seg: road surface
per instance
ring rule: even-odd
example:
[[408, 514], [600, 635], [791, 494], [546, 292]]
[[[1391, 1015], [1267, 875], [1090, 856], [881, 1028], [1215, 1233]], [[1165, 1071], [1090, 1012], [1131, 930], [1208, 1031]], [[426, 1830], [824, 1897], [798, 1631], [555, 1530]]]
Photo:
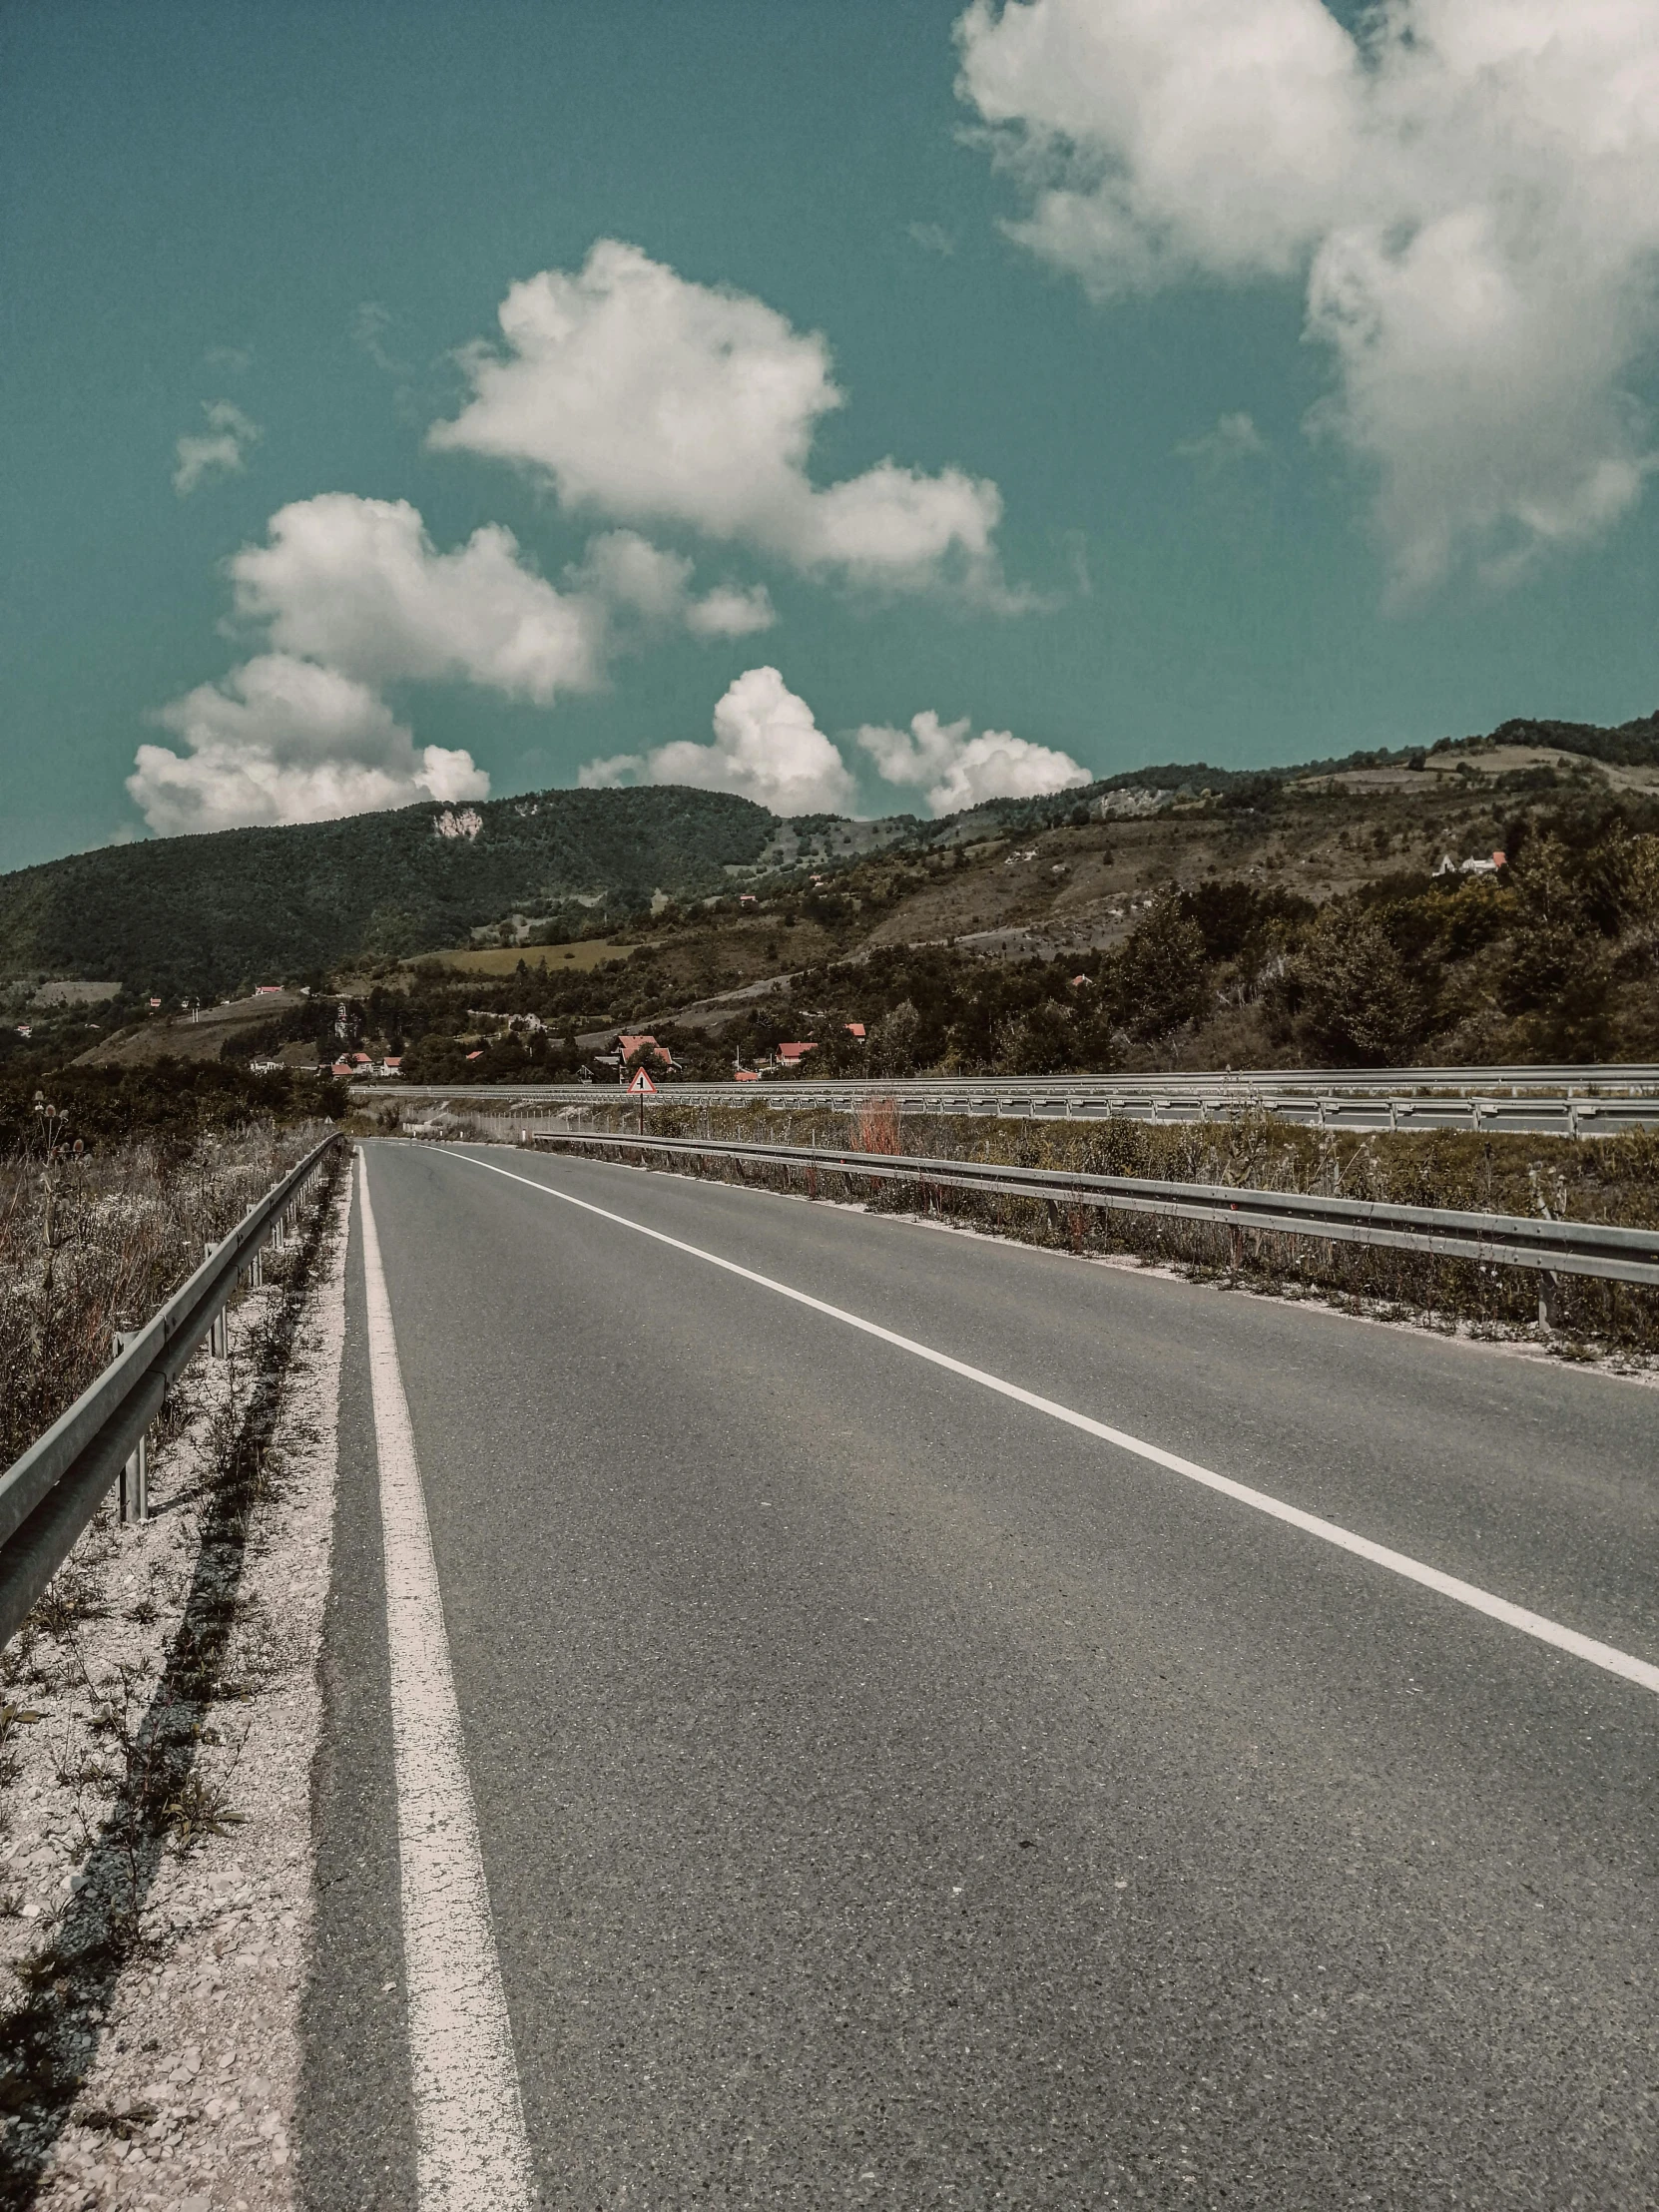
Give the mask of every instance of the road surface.
[[[380, 1143], [364, 1148], [374, 1251], [353, 1208], [337, 1534], [318, 1783], [320, 1915], [298, 2139], [303, 2201], [319, 2210], [506, 2203], [517, 2183], [443, 2182], [443, 2130], [472, 2121], [529, 2162], [523, 2200], [554, 2207], [814, 2206], [1629, 2207], [1659, 2204], [1659, 1395], [1628, 1382], [904, 1222], [585, 1160]], [[398, 1378], [431, 1549], [402, 1525], [387, 1407]], [[440, 1650], [411, 1694], [408, 1652], [422, 1618]], [[418, 1850], [457, 1855], [421, 1907]], [[409, 1576], [431, 1571], [442, 1606], [423, 1616]]]

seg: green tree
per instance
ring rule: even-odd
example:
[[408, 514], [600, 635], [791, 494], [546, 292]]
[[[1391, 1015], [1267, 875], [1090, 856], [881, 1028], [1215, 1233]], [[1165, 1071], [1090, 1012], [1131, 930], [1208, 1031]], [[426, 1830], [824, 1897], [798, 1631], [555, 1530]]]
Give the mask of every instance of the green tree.
[[920, 1016], [913, 1000], [901, 999], [870, 1031], [868, 1039], [868, 1062], [870, 1073], [879, 1076], [904, 1077], [915, 1073], [917, 1035], [920, 1028]]
[[1199, 1017], [1207, 1009], [1210, 993], [1203, 931], [1184, 907], [1179, 892], [1163, 894], [1135, 927], [1117, 955], [1112, 981], [1123, 1026], [1142, 1041], [1156, 1039]]
[[1423, 1028], [1423, 1001], [1386, 929], [1376, 915], [1346, 904], [1328, 906], [1307, 934], [1294, 966], [1308, 1029], [1322, 1053], [1338, 1060], [1355, 1060], [1365, 1064], [1398, 1064], [1409, 1059]]

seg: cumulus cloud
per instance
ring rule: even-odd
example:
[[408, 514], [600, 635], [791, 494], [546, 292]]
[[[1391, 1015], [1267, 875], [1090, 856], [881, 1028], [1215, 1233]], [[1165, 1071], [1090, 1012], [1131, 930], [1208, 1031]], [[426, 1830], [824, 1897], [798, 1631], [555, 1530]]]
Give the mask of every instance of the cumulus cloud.
[[682, 625], [701, 637], [738, 637], [771, 628], [777, 617], [765, 587], [721, 586], [699, 597], [690, 590], [695, 565], [688, 557], [662, 549], [634, 531], [618, 529], [590, 540], [582, 564], [569, 572], [572, 583], [609, 609], [633, 611], [649, 627], [663, 629]]
[[551, 479], [562, 501], [629, 521], [686, 524], [715, 539], [748, 541], [806, 571], [822, 570], [892, 588], [921, 588], [953, 578], [995, 596], [993, 535], [1002, 508], [996, 485], [953, 468], [926, 475], [887, 459], [859, 476], [820, 489], [807, 471], [819, 419], [842, 404], [823, 335], [796, 331], [784, 316], [752, 295], [696, 284], [628, 244], [602, 239], [579, 272], [547, 271], [512, 286], [499, 311], [501, 346], [475, 345], [462, 357], [473, 395], [456, 419], [431, 427], [432, 446], [499, 457]]
[[[184, 743], [182, 754], [154, 744], [141, 747], [129, 788], [154, 829], [171, 831], [253, 822], [304, 821], [403, 805], [423, 796], [449, 800], [487, 796], [488, 779], [467, 754], [430, 746], [420, 751], [379, 694], [385, 683], [462, 679], [543, 706], [567, 691], [596, 689], [613, 654], [668, 626], [731, 639], [769, 626], [775, 616], [764, 588], [692, 591], [693, 562], [626, 530], [594, 538], [562, 593], [527, 566], [510, 531], [486, 525], [453, 551], [438, 551], [412, 505], [334, 493], [292, 503], [272, 516], [264, 543], [245, 546], [228, 564], [240, 624], [260, 626], [262, 651], [218, 685], [205, 685], [165, 708], [157, 719]], [[716, 739], [681, 780], [766, 783], [761, 766]]]
[[175, 834], [248, 825], [309, 822], [410, 804], [423, 798], [450, 801], [487, 797], [490, 781], [465, 752], [429, 746], [417, 752], [410, 734], [370, 686], [334, 670], [280, 653], [260, 656], [237, 670], [221, 685], [204, 685], [164, 709], [156, 719], [182, 743], [183, 752], [148, 744], [140, 747], [126, 787], [154, 831]]
[[623, 755], [589, 763], [578, 775], [581, 788], [608, 788], [632, 783], [677, 784], [741, 794], [780, 815], [847, 811], [854, 798], [854, 783], [836, 747], [818, 728], [808, 703], [788, 690], [777, 668], [759, 666], [736, 678], [714, 711], [714, 743], [674, 742], [642, 755]]
[[512, 697], [546, 705], [562, 690], [590, 688], [602, 680], [606, 609], [590, 596], [562, 595], [523, 564], [511, 532], [490, 525], [448, 554], [437, 550], [410, 504], [329, 493], [285, 506], [271, 518], [264, 544], [245, 546], [229, 563], [238, 617], [262, 628], [264, 649], [218, 684], [205, 684], [163, 709], [157, 718], [183, 748], [141, 746], [128, 788], [153, 828], [167, 833], [253, 823], [311, 821], [409, 804], [423, 797], [450, 801], [488, 796], [488, 778], [465, 751], [417, 745], [378, 692], [387, 681], [464, 678]]
[[865, 725], [856, 733], [856, 745], [872, 760], [883, 781], [902, 787], [925, 787], [926, 803], [935, 819], [995, 798], [1044, 796], [1090, 783], [1090, 773], [1064, 753], [1013, 737], [1009, 732], [986, 731], [974, 738], [968, 718], [945, 726], [933, 711], [923, 711], [913, 718], [907, 732], [888, 726]]
[[205, 479], [213, 475], [241, 473], [245, 467], [247, 453], [263, 434], [261, 427], [228, 399], [203, 404], [209, 427], [205, 433], [181, 435], [177, 440], [173, 487], [180, 497], [188, 496]]
[[1029, 214], [1012, 229], [1035, 253], [1076, 274], [1097, 296], [1193, 278], [1295, 278], [1306, 284], [1306, 332], [1332, 362], [1335, 386], [1313, 425], [1370, 468], [1395, 587], [1420, 592], [1468, 554], [1499, 574], [1602, 533], [1633, 505], [1654, 462], [1629, 385], [1659, 326], [1659, 15], [1648, 0], [1388, 0], [1348, 30], [1321, 0], [974, 0], [958, 25], [962, 91], [1029, 192]]
[[487, 524], [454, 552], [438, 553], [413, 505], [333, 492], [288, 505], [270, 518], [267, 544], [244, 547], [229, 563], [239, 615], [268, 625], [270, 643], [281, 653], [313, 659], [365, 682], [463, 677], [515, 697], [546, 705], [562, 690], [593, 688], [602, 672], [604, 610], [590, 595], [562, 595], [524, 564], [511, 531]]
[[778, 618], [765, 586], [742, 588], [728, 586], [716, 588], [689, 603], [685, 619], [693, 633], [702, 637], [731, 639], [756, 634], [772, 627]]

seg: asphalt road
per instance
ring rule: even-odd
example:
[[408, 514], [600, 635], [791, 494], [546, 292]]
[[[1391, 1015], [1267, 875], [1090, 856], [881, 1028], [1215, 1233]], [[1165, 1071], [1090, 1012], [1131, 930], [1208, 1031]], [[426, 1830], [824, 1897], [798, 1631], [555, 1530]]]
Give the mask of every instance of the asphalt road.
[[[1632, 2207], [1659, 2204], [1659, 1696], [776, 1293], [439, 1149], [375, 1144], [367, 1159], [541, 2202], [555, 2207], [818, 2206]], [[744, 1265], [1637, 1655], [1659, 1661], [1659, 1396], [1630, 1382], [883, 1218], [596, 1163], [475, 1148], [470, 1155]], [[353, 1230], [319, 1821], [320, 1962], [307, 1999], [299, 2175], [314, 2212], [415, 2205], [374, 1449], [364, 1350], [361, 1239]]]

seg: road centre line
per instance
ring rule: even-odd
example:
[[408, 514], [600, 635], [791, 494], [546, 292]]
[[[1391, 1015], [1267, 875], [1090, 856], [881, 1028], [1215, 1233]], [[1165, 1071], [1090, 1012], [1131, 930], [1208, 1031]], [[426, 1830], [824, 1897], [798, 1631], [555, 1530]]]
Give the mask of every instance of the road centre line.
[[358, 1151], [358, 1190], [366, 1291], [368, 1352], [383, 1540], [408, 2030], [416, 2140], [419, 2212], [528, 2212], [534, 2189], [521, 2095], [490, 1913], [437, 1576], [368, 1186], [366, 1155]]
[[1594, 1639], [1431, 1566], [952, 1357], [716, 1254], [543, 1183], [442, 1146], [447, 1155], [616, 1224], [787, 1299], [1289, 1525], [1659, 1696], [1659, 1666]]

